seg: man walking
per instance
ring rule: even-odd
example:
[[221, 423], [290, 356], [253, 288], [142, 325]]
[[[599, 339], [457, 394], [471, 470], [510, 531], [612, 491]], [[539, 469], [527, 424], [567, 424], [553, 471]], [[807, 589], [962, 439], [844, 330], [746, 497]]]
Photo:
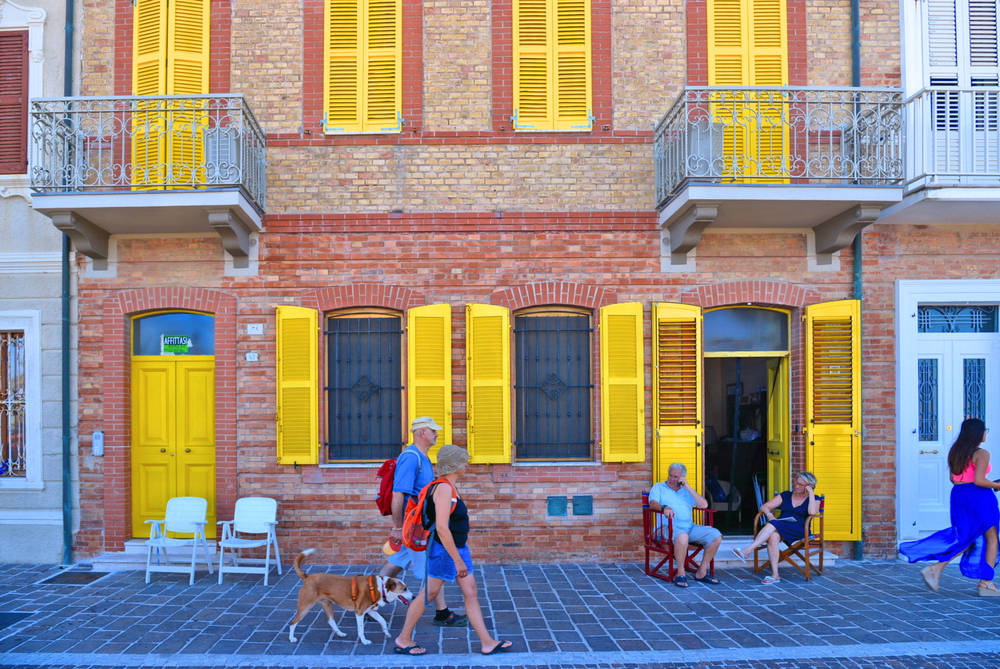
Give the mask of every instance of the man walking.
[[[403, 516], [408, 498], [418, 496], [421, 490], [434, 479], [433, 466], [427, 454], [437, 439], [437, 432], [444, 429], [427, 416], [414, 419], [411, 426], [414, 441], [398, 456], [394, 475], [392, 505], [392, 527], [389, 540], [394, 544], [401, 545], [402, 537]], [[388, 563], [380, 571], [380, 576], [395, 577], [405, 568], [410, 567], [418, 578], [424, 579], [426, 571], [426, 553], [422, 551], [413, 551], [402, 545], [400, 550], [388, 558]], [[437, 613], [433, 622], [438, 627], [463, 627], [468, 625], [468, 617], [451, 612], [446, 604], [443, 587], [435, 600]]]

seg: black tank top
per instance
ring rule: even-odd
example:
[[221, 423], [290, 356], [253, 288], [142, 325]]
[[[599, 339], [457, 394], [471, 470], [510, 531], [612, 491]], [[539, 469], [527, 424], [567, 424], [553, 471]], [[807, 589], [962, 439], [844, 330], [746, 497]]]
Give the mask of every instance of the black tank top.
[[[465, 547], [470, 529], [468, 512], [467, 507], [463, 500], [459, 498], [456, 503], [454, 511], [450, 515], [448, 525], [457, 548], [461, 548]], [[426, 513], [431, 522], [435, 522], [436, 516], [436, 510], [433, 498], [433, 491], [428, 491], [428, 495], [426, 499]], [[435, 530], [434, 537], [434, 541], [440, 544], [440, 538]], [[437, 486], [442, 484], [436, 484], [434, 488], [436, 492]]]

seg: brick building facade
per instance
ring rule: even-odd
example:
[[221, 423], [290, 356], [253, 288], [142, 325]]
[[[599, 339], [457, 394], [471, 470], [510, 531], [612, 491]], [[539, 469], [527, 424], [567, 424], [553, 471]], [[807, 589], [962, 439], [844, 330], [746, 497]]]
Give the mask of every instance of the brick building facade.
[[[415, 307], [443, 303], [451, 306], [451, 434], [456, 445], [468, 444], [467, 303], [506, 306], [514, 317], [543, 306], [590, 317], [590, 454], [575, 461], [508, 461], [472, 466], [462, 489], [473, 510], [474, 546], [483, 559], [499, 561], [634, 561], [641, 554], [639, 495], [652, 484], [657, 456], [653, 303], [687, 304], [707, 308], [750, 306], [780, 309], [788, 320], [786, 471], [818, 466], [808, 453], [806, 308], [856, 297], [852, 229], [836, 216], [879, 195], [876, 213], [862, 224], [861, 420], [859, 526], [839, 535], [832, 549], [850, 555], [850, 540], [862, 540], [866, 556], [891, 557], [901, 535], [899, 466], [903, 453], [899, 380], [899, 281], [996, 279], [1000, 265], [993, 225], [980, 218], [908, 219], [902, 174], [866, 189], [866, 182], [794, 174], [775, 184], [721, 178], [729, 194], [696, 196], [694, 186], [658, 198], [655, 125], [687, 87], [720, 87], [708, 61], [719, 54], [710, 44], [709, 4], [590, 0], [592, 127], [577, 131], [515, 131], [512, 2], [402, 2], [400, 112], [406, 123], [393, 133], [324, 132], [324, 3], [318, 2], [211, 2], [210, 93], [244, 95], [267, 135], [266, 200], [259, 235], [252, 230], [244, 270], [224, 236], [172, 227], [133, 233], [108, 228], [109, 250], [81, 276], [79, 357], [81, 526], [74, 547], [79, 556], [118, 551], [133, 537], [133, 380], [128, 323], [133, 316], [176, 309], [214, 315], [215, 501], [217, 518], [230, 518], [236, 498], [258, 494], [279, 499], [279, 540], [287, 552], [316, 545], [323, 560], [341, 563], [376, 563], [388, 525], [373, 509], [378, 461], [339, 463], [321, 446], [316, 464], [278, 464], [277, 307], [300, 306], [327, 317], [364, 311], [405, 317]], [[602, 361], [601, 306], [642, 303], [644, 420], [639, 461], [611, 462], [603, 450]], [[787, 71], [781, 86], [839, 91], [851, 85], [850, 2], [787, 0], [782, 7]], [[133, 94], [133, 8], [126, 0], [90, 0], [84, 5], [83, 97]], [[900, 93], [906, 56], [900, 6], [887, 1], [861, 4], [861, 87]], [[669, 210], [683, 195], [694, 209], [717, 206], [719, 214], [684, 246], [684, 211]], [[319, 441], [328, 440], [331, 419], [323, 384], [326, 338], [320, 337], [315, 411]], [[592, 497], [592, 514], [551, 515], [550, 497]], [[835, 136], [839, 152], [847, 149], [847, 125], [815, 130], [809, 147]], [[104, 431], [105, 456], [91, 454], [89, 436]], [[770, 206], [740, 215], [743, 201]], [[816, 470], [822, 486], [841, 472]], [[832, 225], [841, 242], [827, 243]], [[811, 199], [837, 190], [828, 202]]]

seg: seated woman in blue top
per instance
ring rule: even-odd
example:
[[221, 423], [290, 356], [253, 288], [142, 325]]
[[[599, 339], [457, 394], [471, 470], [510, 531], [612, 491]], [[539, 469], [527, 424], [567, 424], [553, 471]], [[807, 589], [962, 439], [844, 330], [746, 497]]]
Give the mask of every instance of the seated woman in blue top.
[[[792, 491], [784, 491], [760, 507], [760, 511], [765, 514], [769, 522], [757, 535], [752, 543], [741, 549], [734, 547], [733, 551], [744, 562], [754, 549], [766, 542], [772, 574], [762, 579], [763, 584], [779, 583], [778, 566], [780, 552], [778, 544], [781, 539], [789, 545], [804, 538], [806, 521], [808, 516], [817, 514], [820, 509], [820, 499], [813, 493], [818, 480], [811, 472], [802, 472], [796, 478]], [[774, 514], [774, 510], [780, 510], [782, 515], [777, 519]]]

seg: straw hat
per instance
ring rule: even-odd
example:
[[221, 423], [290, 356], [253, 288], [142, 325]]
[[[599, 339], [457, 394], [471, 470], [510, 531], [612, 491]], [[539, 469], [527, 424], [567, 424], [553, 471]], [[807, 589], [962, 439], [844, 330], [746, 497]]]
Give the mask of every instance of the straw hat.
[[437, 453], [437, 462], [435, 466], [435, 475], [441, 477], [458, 471], [467, 465], [470, 457], [466, 450], [457, 446], [450, 444], [444, 444]]

